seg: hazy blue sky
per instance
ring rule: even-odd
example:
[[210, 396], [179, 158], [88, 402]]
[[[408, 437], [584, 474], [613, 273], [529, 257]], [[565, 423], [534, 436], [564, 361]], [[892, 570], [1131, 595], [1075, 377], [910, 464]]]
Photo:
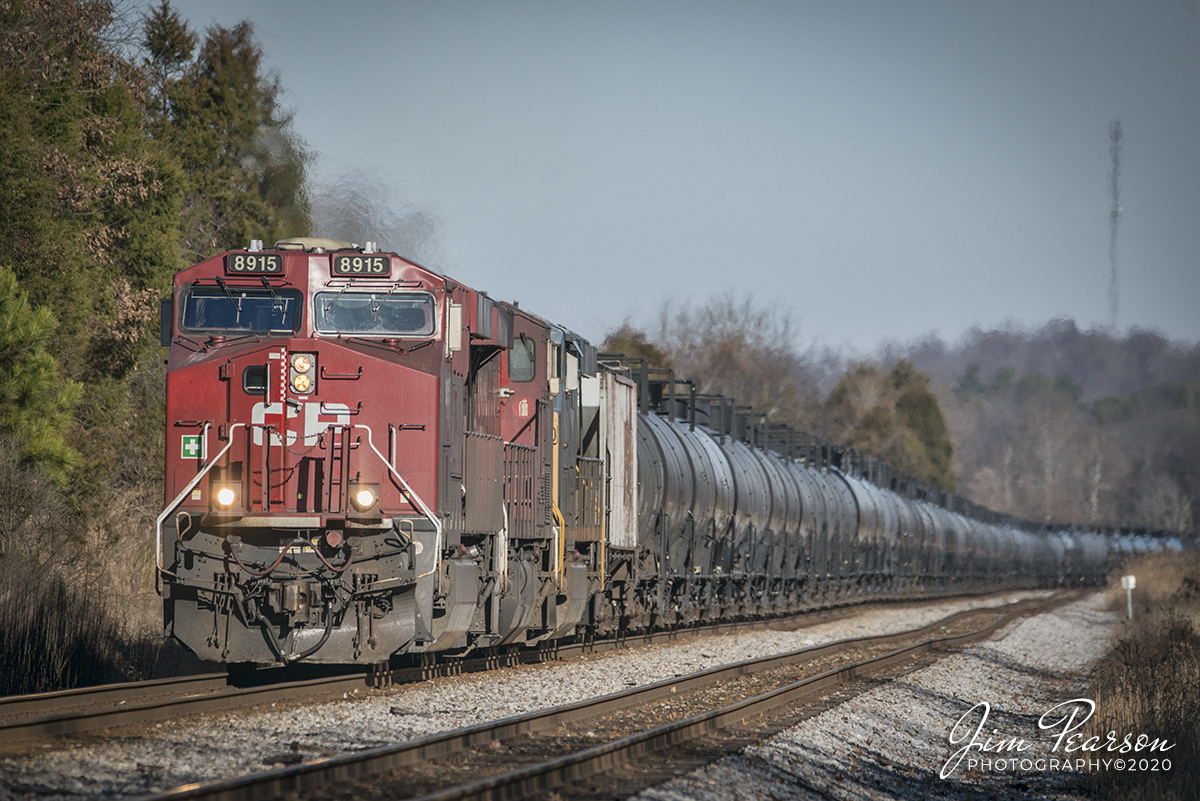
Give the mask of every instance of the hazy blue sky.
[[172, 4], [198, 29], [250, 19], [296, 113], [296, 128], [318, 154], [317, 176], [365, 170], [393, 187], [396, 204], [423, 206], [440, 220], [438, 268], [500, 299], [511, 300], [597, 339], [624, 317], [652, 325], [663, 299], [702, 301], [727, 289], [776, 304], [800, 323], [800, 340], [867, 351], [886, 339], [907, 340], [931, 331], [953, 341], [972, 325], [991, 327], [1011, 319], [1028, 326], [1069, 315], [1084, 328], [1108, 322], [1110, 122], [1122, 120], [1119, 326], [1153, 327], [1176, 339], [1200, 341], [1200, 15], [1195, 0], [985, 2], [363, 2], [327, 3], [274, 0], [176, 0]]

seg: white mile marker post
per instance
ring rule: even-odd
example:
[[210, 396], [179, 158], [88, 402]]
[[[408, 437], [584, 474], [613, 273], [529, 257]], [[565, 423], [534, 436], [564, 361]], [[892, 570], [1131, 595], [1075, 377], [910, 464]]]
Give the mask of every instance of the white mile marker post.
[[1126, 589], [1127, 593], [1127, 608], [1128, 618], [1132, 620], [1132, 590], [1136, 584], [1135, 576], [1131, 575], [1128, 575], [1121, 578], [1122, 587]]

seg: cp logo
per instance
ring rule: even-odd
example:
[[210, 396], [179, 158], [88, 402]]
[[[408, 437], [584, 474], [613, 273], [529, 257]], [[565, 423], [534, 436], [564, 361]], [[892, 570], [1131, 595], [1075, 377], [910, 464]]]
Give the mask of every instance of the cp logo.
[[[294, 445], [298, 439], [304, 439], [304, 445], [314, 445], [316, 437], [328, 429], [331, 425], [346, 426], [350, 424], [349, 406], [342, 403], [329, 403], [316, 401], [302, 404], [303, 412], [303, 434], [290, 427], [286, 429], [287, 445]], [[287, 420], [300, 418], [300, 409], [287, 404], [258, 402], [252, 407], [253, 441], [255, 445], [263, 445], [263, 430], [261, 426], [267, 423], [274, 425], [277, 431], [271, 434], [271, 445], [282, 445], [282, 440], [277, 432], [280, 428], [281, 418], [286, 409]]]

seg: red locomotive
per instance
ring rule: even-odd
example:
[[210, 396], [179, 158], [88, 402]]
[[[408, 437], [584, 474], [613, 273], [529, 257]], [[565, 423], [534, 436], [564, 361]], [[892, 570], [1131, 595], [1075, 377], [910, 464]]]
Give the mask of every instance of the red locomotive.
[[892, 594], [916, 595], [1088, 581], [1103, 575], [1108, 545], [1096, 535], [1048, 533], [891, 474], [883, 465], [802, 437], [718, 396], [698, 396], [690, 383], [620, 358], [602, 366], [592, 345], [567, 330], [373, 246], [300, 238], [223, 254], [178, 273], [163, 315], [163, 344], [169, 346], [165, 509], [157, 520], [157, 565], [163, 584], [165, 632], [205, 659], [237, 663], [381, 663], [400, 653], [452, 652], [719, 619], [765, 616]]
[[[163, 333], [169, 345], [166, 508], [158, 520], [158, 563], [164, 583], [165, 630], [203, 658], [234, 662], [381, 662], [396, 652], [534, 641], [575, 629], [604, 574], [602, 455], [612, 434], [623, 454], [632, 452], [632, 429], [599, 426], [599, 393], [620, 395], [632, 416], [632, 385], [609, 375], [602, 390], [593, 348], [575, 335], [396, 256], [329, 240], [295, 240], [218, 255], [178, 274]], [[633, 486], [617, 484], [631, 511]], [[581, 401], [581, 384], [594, 396]]]

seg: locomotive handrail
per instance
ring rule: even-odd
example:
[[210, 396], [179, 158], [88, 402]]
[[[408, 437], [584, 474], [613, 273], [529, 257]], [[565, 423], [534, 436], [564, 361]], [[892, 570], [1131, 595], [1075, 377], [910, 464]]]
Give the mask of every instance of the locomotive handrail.
[[373, 444], [372, 431], [369, 426], [362, 424], [354, 424], [353, 428], [365, 430], [367, 435], [367, 444], [391, 473], [400, 483], [409, 497], [415, 504], [426, 518], [435, 526], [435, 559], [433, 569], [423, 574], [419, 574], [416, 578], [423, 578], [435, 573], [440, 566], [442, 525], [440, 520], [429, 508], [388, 460]]
[[360, 364], [356, 373], [338, 373], [328, 372], [325, 365], [320, 366], [320, 376], [322, 379], [354, 380], [361, 378], [363, 373], [363, 368]]
[[[234, 440], [232, 435], [234, 430], [245, 425], [244, 423], [235, 423], [228, 429], [229, 439], [228, 444], [215, 456], [205, 464], [197, 474], [156, 519], [156, 565], [159, 575], [164, 572], [163, 563], [162, 526], [166, 518], [177, 508], [200, 481], [225, 454], [232, 446]], [[207, 432], [212, 426], [212, 422], [206, 422], [201, 434], [205, 442], [205, 452], [207, 452]]]
[[[343, 408], [345, 409], [327, 409], [325, 401], [321, 401], [319, 407], [320, 414], [331, 415], [339, 415], [344, 414], [352, 416], [360, 414], [362, 410], [363, 402], [360, 400], [355, 409]], [[345, 404], [333, 404], [336, 406], [345, 406]]]

